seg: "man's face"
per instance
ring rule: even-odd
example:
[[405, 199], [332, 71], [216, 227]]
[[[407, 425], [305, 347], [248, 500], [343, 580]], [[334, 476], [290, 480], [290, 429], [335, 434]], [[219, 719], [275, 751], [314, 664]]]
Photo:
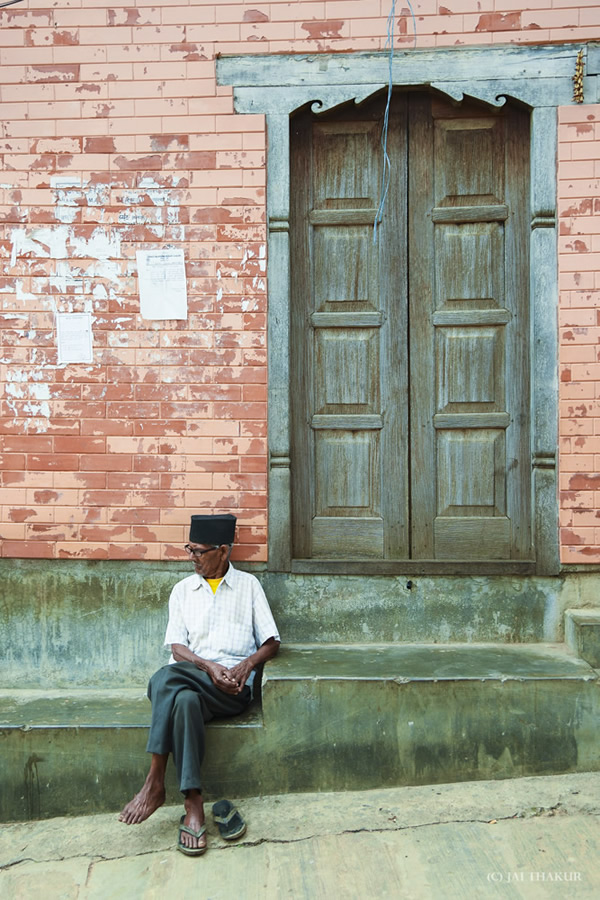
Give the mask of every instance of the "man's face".
[[[228, 559], [229, 547], [225, 544], [215, 548], [210, 544], [200, 544], [189, 542], [187, 545], [190, 558], [193, 563], [195, 571], [202, 577], [211, 579], [223, 577], [228, 567]], [[207, 551], [201, 554], [192, 555], [192, 550]]]

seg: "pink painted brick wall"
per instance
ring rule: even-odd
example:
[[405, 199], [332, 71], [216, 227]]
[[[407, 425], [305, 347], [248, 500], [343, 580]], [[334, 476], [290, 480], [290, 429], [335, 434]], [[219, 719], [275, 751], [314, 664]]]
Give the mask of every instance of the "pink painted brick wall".
[[[266, 329], [265, 138], [263, 117], [234, 115], [231, 89], [215, 86], [215, 54], [381, 50], [385, 42], [389, 0], [317, 0], [209, 3], [204, 0], [132, 0], [125, 7], [102, 0], [27, 0], [0, 11], [0, 382], [1, 551], [3, 556], [180, 559], [190, 513], [202, 509], [235, 511], [239, 519], [237, 559], [266, 560]], [[564, 109], [561, 120], [561, 220], [562, 412], [561, 463], [564, 561], [600, 560], [599, 488], [592, 478], [600, 452], [600, 424], [596, 395], [600, 387], [595, 301], [600, 235], [595, 209], [600, 151], [596, 107]], [[586, 41], [600, 36], [598, 3], [569, 0], [446, 0], [414, 0], [418, 47], [516, 42]], [[185, 250], [190, 320], [154, 323], [140, 318], [135, 250], [178, 246]], [[56, 358], [55, 311], [92, 311], [94, 319], [94, 365], [60, 366]], [[413, 46], [413, 23], [407, 6], [398, 3], [396, 47]]]
[[560, 289], [559, 330], [560, 342], [560, 476], [561, 559], [566, 563], [600, 562], [600, 400], [600, 104], [561, 108], [559, 119], [559, 255]]

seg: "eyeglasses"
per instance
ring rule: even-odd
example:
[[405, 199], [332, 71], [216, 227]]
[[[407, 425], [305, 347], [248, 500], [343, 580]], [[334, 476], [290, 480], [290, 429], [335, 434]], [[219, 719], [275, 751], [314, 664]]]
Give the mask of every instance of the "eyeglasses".
[[184, 545], [184, 549], [188, 554], [193, 556], [197, 558], [202, 556], [204, 554], [210, 552], [215, 549], [218, 549], [218, 544], [205, 550], [193, 548], [188, 544]]

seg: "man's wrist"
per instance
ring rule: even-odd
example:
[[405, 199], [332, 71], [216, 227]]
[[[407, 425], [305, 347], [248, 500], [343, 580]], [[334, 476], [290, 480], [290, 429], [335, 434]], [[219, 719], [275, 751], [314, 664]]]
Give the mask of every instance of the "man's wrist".
[[214, 662], [202, 658], [195, 655], [195, 659], [194, 661], [196, 666], [202, 671], [209, 673], [211, 668], [214, 666]]

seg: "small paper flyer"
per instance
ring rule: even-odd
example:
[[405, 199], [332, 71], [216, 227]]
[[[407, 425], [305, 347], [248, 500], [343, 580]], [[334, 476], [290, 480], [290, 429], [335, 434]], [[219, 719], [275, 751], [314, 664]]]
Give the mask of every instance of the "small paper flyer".
[[187, 319], [187, 293], [184, 252], [183, 249], [136, 251], [137, 261], [141, 316], [145, 319], [163, 320], [180, 319]]
[[92, 318], [91, 313], [56, 313], [57, 329], [58, 363], [62, 364], [77, 363], [93, 363], [92, 331]]

